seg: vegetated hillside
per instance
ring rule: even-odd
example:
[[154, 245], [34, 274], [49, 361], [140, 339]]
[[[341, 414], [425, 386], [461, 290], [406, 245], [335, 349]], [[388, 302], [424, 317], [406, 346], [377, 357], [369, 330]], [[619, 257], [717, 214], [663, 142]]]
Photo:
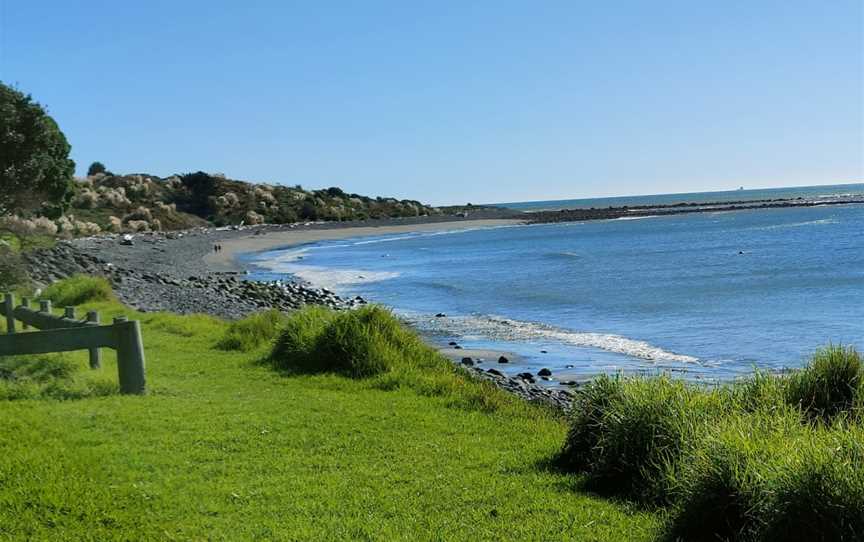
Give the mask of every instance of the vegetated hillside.
[[179, 229], [209, 224], [217, 225], [274, 223], [278, 224], [318, 220], [335, 221], [374, 218], [410, 217], [434, 214], [440, 212], [417, 201], [370, 197], [346, 193], [335, 187], [319, 190], [306, 190], [299, 186], [285, 186], [244, 182], [198, 171], [199, 172], [165, 178], [144, 174], [117, 175], [100, 172], [77, 181], [72, 205], [67, 214], [72, 215], [72, 222], [92, 223], [107, 231], [141, 231], [165, 229]]

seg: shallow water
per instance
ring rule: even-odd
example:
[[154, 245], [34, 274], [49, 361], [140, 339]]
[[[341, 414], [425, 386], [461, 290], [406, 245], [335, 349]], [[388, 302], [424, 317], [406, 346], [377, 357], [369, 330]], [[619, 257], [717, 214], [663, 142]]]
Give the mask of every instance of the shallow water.
[[729, 379], [758, 367], [774, 370], [799, 366], [813, 350], [830, 342], [854, 345], [864, 350], [864, 206], [856, 205], [704, 214], [409, 234], [326, 242], [256, 255], [258, 278], [267, 279], [292, 274], [319, 285], [389, 305], [438, 341], [456, 340], [467, 347], [501, 349], [519, 353], [524, 361], [506, 368], [513, 371], [549, 367], [559, 379], [581, 378], [602, 372], [667, 370], [698, 379]]

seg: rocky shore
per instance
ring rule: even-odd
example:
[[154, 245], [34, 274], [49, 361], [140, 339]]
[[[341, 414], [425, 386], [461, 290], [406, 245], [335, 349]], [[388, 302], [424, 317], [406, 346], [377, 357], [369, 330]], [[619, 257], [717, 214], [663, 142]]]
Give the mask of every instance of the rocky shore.
[[530, 373], [521, 373], [515, 376], [509, 376], [494, 368], [484, 368], [477, 366], [471, 366], [469, 370], [480, 378], [491, 382], [502, 389], [516, 395], [529, 402], [541, 404], [566, 412], [570, 410], [574, 396], [573, 392], [569, 389], [554, 387], [549, 387], [536, 383], [535, 376]]
[[59, 242], [55, 247], [32, 252], [27, 255], [28, 270], [32, 279], [42, 285], [79, 273], [102, 276], [110, 281], [116, 294], [123, 303], [142, 311], [168, 311], [182, 314], [203, 313], [233, 320], [264, 309], [293, 310], [305, 304], [321, 304], [341, 311], [365, 303], [362, 298], [344, 299], [332, 292], [292, 281], [262, 282], [246, 280], [244, 272], [216, 272], [209, 270], [202, 259], [226, 233], [204, 228], [182, 232], [162, 233], [150, 232], [136, 235], [131, 245], [123, 244], [117, 236], [99, 236]]
[[[205, 257], [213, 254], [215, 245], [247, 236], [257, 236], [276, 228], [264, 226], [244, 228], [201, 228], [179, 232], [148, 232], [135, 235], [130, 244], [124, 244], [122, 236], [106, 235], [59, 242], [54, 248], [37, 250], [26, 255], [30, 277], [40, 286], [77, 274], [102, 276], [109, 280], [119, 299], [125, 304], [145, 312], [166, 311], [182, 314], [202, 313], [233, 320], [264, 309], [293, 310], [305, 304], [320, 304], [339, 310], [349, 309], [367, 303], [363, 298], [343, 298], [328, 290], [289, 280], [266, 283], [246, 279], [246, 271], [226, 270], [206, 264]], [[571, 390], [544, 385], [539, 382], [543, 377], [526, 373], [510, 377], [496, 367], [482, 367], [483, 359], [463, 357], [454, 361], [476, 376], [526, 400], [562, 410], [569, 410], [573, 396]]]

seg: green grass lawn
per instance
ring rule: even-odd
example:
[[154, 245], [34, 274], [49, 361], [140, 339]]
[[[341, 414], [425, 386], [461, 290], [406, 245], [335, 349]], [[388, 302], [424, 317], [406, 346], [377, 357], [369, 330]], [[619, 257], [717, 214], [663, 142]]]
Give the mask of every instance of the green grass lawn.
[[[265, 351], [228, 352], [215, 348], [228, 324], [204, 317], [125, 313], [142, 320], [150, 394], [143, 396], [100, 395], [64, 401], [48, 398], [0, 401], [0, 538], [76, 540], [249, 540], [629, 540], [653, 540], [660, 527], [662, 516], [583, 492], [578, 477], [549, 470], [544, 466], [561, 448], [567, 432], [566, 421], [539, 409], [505, 409], [492, 413], [449, 407], [444, 398], [425, 396], [405, 387], [384, 392], [365, 381], [332, 375], [284, 376], [256, 362]], [[82, 378], [117, 381], [112, 351], [105, 350], [102, 375], [88, 375], [86, 352], [64, 355], [80, 367]], [[104, 322], [124, 310], [117, 304], [100, 303]]]

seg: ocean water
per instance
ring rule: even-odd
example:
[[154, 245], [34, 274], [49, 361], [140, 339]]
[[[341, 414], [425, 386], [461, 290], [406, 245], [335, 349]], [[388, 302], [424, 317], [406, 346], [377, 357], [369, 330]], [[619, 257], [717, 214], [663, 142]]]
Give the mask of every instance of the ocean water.
[[610, 372], [670, 372], [688, 379], [727, 380], [750, 372], [756, 367], [777, 371], [800, 366], [814, 350], [829, 343], [853, 345], [864, 351], [864, 204], [713, 213], [393, 235], [326, 242], [253, 255], [257, 279], [275, 279], [289, 274], [347, 295], [359, 295], [391, 307], [436, 342], [457, 341], [466, 348], [496, 348], [517, 353], [518, 363], [494, 366], [512, 373], [549, 367], [558, 380], [579, 379]]
[[841, 184], [833, 185], [756, 189], [651, 195], [542, 201], [498, 203], [494, 205], [525, 211], [601, 208], [612, 206], [672, 205], [680, 203], [694, 203], [723, 202], [750, 200], [793, 199], [800, 198], [809, 200], [830, 199], [841, 197], [864, 196], [864, 184]]

